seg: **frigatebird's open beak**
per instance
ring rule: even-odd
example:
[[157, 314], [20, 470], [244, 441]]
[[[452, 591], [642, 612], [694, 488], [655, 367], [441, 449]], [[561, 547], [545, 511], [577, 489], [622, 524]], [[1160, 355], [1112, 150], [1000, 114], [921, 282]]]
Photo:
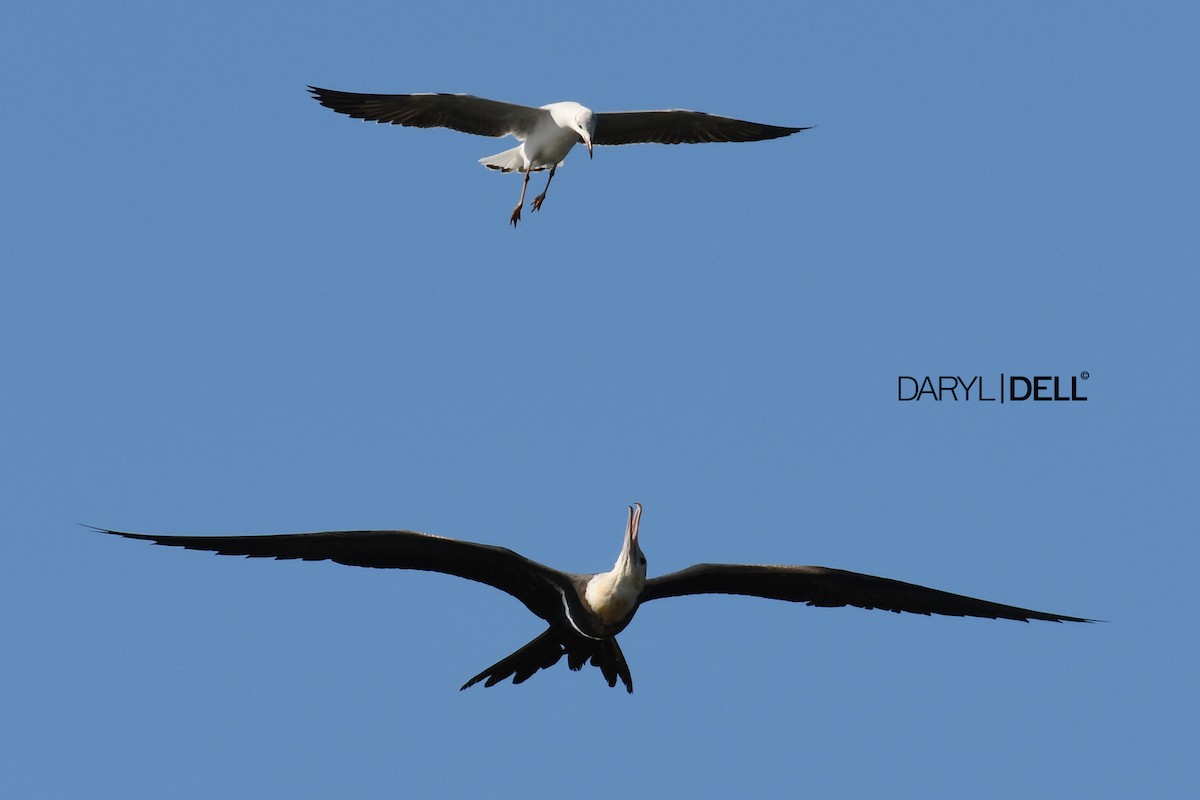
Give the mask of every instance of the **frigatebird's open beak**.
[[627, 525], [627, 537], [629, 541], [631, 551], [638, 546], [638, 533], [642, 508], [640, 503], [636, 503], [629, 507], [629, 519]]

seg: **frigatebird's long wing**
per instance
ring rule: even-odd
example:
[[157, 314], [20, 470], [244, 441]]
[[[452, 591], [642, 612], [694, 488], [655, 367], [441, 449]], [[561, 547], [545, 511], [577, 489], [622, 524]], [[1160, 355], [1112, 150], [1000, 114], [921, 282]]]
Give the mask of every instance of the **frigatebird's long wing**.
[[596, 145], [618, 145], [636, 143], [658, 143], [667, 144], [721, 142], [745, 142], [772, 139], [790, 135], [809, 128], [775, 126], [708, 114], [703, 112], [676, 109], [653, 111], [606, 112], [596, 114], [596, 128], [592, 143]]
[[526, 558], [507, 548], [480, 544], [411, 531], [348, 531], [246, 536], [181, 536], [133, 533], [97, 528], [101, 532], [163, 545], [230, 555], [313, 561], [327, 560], [350, 566], [431, 571], [452, 575], [493, 586], [517, 598], [535, 614], [551, 622], [561, 616], [562, 592], [573, 591], [569, 576]]
[[640, 597], [641, 602], [662, 598], [707, 593], [746, 595], [803, 603], [811, 606], [830, 607], [846, 606], [930, 615], [964, 616], [1025, 621], [1032, 619], [1056, 622], [1088, 622], [1092, 620], [1025, 609], [938, 590], [896, 580], [836, 569], [814, 566], [742, 565], [733, 564], [699, 564], [680, 571], [648, 580]]
[[421, 128], [444, 127], [471, 134], [494, 137], [516, 134], [525, 135], [539, 117], [549, 114], [541, 109], [482, 98], [466, 94], [427, 93], [421, 94], [367, 94], [341, 91], [309, 86], [309, 91], [320, 104], [337, 112], [359, 119]]

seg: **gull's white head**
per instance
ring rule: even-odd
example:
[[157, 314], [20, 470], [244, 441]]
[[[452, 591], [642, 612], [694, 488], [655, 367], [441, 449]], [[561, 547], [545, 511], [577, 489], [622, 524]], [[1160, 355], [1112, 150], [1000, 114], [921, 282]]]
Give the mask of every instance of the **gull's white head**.
[[589, 159], [592, 155], [593, 139], [596, 127], [596, 116], [592, 110], [574, 101], [562, 101], [540, 107], [549, 111], [554, 122], [560, 129], [573, 131], [585, 145], [589, 153]]
[[589, 153], [589, 158], [592, 158], [593, 138], [595, 133], [596, 123], [596, 118], [593, 111], [585, 107], [582, 107], [572, 122], [571, 127], [579, 134]]

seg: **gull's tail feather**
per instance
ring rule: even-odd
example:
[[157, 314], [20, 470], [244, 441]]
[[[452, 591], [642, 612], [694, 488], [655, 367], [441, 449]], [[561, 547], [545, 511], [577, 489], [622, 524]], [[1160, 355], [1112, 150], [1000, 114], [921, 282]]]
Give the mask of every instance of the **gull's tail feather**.
[[[479, 162], [487, 168], [504, 172], [525, 171], [525, 160], [521, 152], [522, 144], [518, 146], [494, 155], [480, 159]], [[547, 167], [534, 167], [531, 171], [543, 171]]]

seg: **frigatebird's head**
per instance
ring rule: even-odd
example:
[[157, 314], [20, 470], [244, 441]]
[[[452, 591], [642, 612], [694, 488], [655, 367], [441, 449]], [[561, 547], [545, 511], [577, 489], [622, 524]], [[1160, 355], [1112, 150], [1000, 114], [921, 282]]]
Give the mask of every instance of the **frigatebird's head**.
[[597, 573], [588, 579], [582, 598], [591, 611], [612, 628], [607, 635], [618, 633], [632, 616], [638, 605], [646, 580], [647, 561], [638, 544], [638, 530], [642, 508], [639, 503], [629, 507], [629, 515], [622, 550], [611, 572]]
[[596, 118], [594, 112], [586, 107], [582, 107], [572, 124], [572, 128], [579, 134], [589, 153], [589, 159], [592, 158], [593, 142], [596, 126]]
[[622, 550], [617, 560], [614, 571], [627, 578], [632, 578], [636, 583], [639, 589], [645, 580], [647, 569], [647, 560], [639, 545], [639, 527], [642, 507], [639, 502], [629, 507], [629, 513]]

